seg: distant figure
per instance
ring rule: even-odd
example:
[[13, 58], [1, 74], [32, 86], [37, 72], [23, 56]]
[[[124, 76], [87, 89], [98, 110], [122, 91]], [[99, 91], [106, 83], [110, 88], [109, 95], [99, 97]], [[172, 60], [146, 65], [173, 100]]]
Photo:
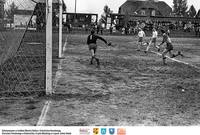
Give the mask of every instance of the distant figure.
[[0, 41], [4, 41], [5, 39], [1, 31], [0, 33]]
[[113, 32], [113, 27], [111, 25], [110, 27], [109, 31], [110, 29], [110, 34], [114, 33]]
[[100, 62], [98, 58], [96, 57], [97, 47], [97, 43], [96, 45], [97, 39], [103, 40], [102, 41], [107, 45], [111, 45], [106, 43], [108, 42], [103, 38], [97, 35], [95, 35], [95, 31], [93, 30], [92, 30], [90, 35], [88, 36], [87, 41], [87, 45], [88, 43], [89, 50], [91, 53], [91, 57], [90, 64], [93, 64], [93, 60], [95, 59], [97, 63], [97, 67], [100, 67]]
[[195, 34], [197, 37], [198, 35], [198, 26], [196, 25], [194, 26]]
[[101, 25], [100, 30], [102, 36], [103, 34], [103, 27]]
[[145, 36], [145, 32], [140, 28], [139, 27], [138, 38], [138, 42], [137, 51], [140, 51], [142, 44], [143, 46], [143, 41]]
[[98, 31], [96, 31], [98, 35], [100, 30], [100, 25], [97, 25], [97, 29], [96, 30]]
[[69, 23], [68, 25], [67, 23], [67, 28], [69, 33], [71, 33], [71, 29], [72, 25]]
[[122, 31], [123, 36], [125, 33], [125, 28], [123, 26]]

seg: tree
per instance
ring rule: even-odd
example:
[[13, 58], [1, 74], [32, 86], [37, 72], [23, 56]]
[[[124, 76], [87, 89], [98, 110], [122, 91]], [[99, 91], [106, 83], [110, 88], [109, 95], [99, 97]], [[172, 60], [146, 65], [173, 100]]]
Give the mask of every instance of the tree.
[[188, 12], [188, 16], [191, 17], [195, 17], [196, 13], [197, 13], [196, 10], [192, 4]]
[[18, 11], [18, 7], [15, 5], [14, 0], [9, 7], [8, 11], [7, 9], [6, 12], [7, 18], [11, 20], [11, 23], [15, 22], [14, 21], [14, 14], [16, 11], [17, 9]]
[[104, 11], [102, 15], [101, 14], [100, 22], [106, 24], [107, 26], [107, 17], [110, 17], [110, 15], [113, 11], [107, 6], [109, 5], [105, 5], [103, 11]]
[[188, 7], [187, 4], [187, 0], [173, 0], [173, 5], [174, 3], [173, 8], [173, 13], [177, 16], [181, 16], [182, 17], [187, 15], [187, 11]]
[[196, 15], [196, 18], [200, 18], [200, 9], [199, 9]]

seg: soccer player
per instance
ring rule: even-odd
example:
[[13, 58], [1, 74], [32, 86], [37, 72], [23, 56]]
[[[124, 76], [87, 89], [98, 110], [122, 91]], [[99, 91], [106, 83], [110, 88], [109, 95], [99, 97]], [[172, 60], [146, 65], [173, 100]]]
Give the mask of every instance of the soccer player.
[[138, 42], [137, 51], [140, 51], [141, 47], [143, 44], [143, 40], [145, 36], [145, 32], [140, 28], [139, 27], [138, 38]]
[[152, 43], [155, 45], [153, 46], [159, 50], [159, 48], [156, 44], [157, 36], [158, 38], [158, 33], [155, 28], [153, 28], [152, 35], [150, 42], [149, 42], [147, 47], [145, 51], [145, 53], [147, 53]]
[[101, 66], [100, 65], [99, 59], [96, 57], [97, 47], [97, 43], [96, 45], [97, 39], [101, 40], [106, 44], [107, 44], [109, 47], [110, 43], [108, 45], [108, 42], [103, 38], [97, 35], [95, 35], [95, 31], [93, 30], [91, 30], [91, 34], [89, 35], [87, 39], [87, 43], [89, 48], [89, 50], [91, 53], [91, 57], [90, 64], [92, 65], [93, 64], [93, 60], [95, 59], [97, 63], [97, 67]]
[[164, 31], [166, 30], [161, 30], [161, 31], [163, 35], [163, 40], [161, 44], [158, 46], [160, 46], [165, 43], [166, 43], [166, 47], [162, 53], [163, 63], [165, 66], [166, 64], [166, 54], [169, 53], [170, 57], [171, 58], [172, 58], [176, 57], [180, 55], [183, 56], [181, 52], [179, 50], [177, 54], [174, 54], [172, 53], [173, 47], [171, 40], [167, 32]]

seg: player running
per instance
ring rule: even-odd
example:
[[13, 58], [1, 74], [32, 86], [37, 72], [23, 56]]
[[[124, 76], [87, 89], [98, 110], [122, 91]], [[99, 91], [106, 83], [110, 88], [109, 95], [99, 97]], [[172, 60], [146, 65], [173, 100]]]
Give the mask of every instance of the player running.
[[183, 56], [181, 52], [179, 50], [177, 54], [174, 54], [172, 53], [173, 47], [171, 40], [168, 34], [166, 34], [168, 33], [164, 31], [166, 30], [161, 30], [161, 31], [163, 35], [163, 40], [161, 44], [158, 46], [160, 46], [165, 43], [166, 43], [166, 47], [162, 53], [163, 63], [165, 66], [166, 64], [166, 54], [169, 53], [170, 57], [171, 58], [172, 58], [176, 57], [180, 55]]
[[141, 49], [142, 44], [143, 46], [143, 41], [145, 36], [145, 32], [140, 28], [139, 27], [138, 38], [138, 42], [137, 51], [140, 51]]
[[87, 41], [87, 45], [88, 43], [89, 50], [91, 53], [91, 57], [90, 64], [92, 65], [93, 64], [93, 60], [95, 59], [97, 63], [97, 67], [100, 67], [100, 62], [98, 58], [96, 58], [97, 46], [96, 41], [97, 43], [97, 39], [99, 39], [103, 41], [103, 42], [109, 46], [111, 45], [111, 43], [107, 44], [109, 43], [103, 38], [97, 35], [95, 35], [95, 31], [93, 30], [92, 30], [90, 35], [88, 36]]
[[156, 47], [159, 51], [159, 46], [156, 45], [157, 37], [158, 37], [158, 33], [154, 27], [152, 31], [152, 36], [150, 42], [149, 42], [147, 47], [145, 51], [143, 52], [147, 53], [148, 52], [151, 45], [153, 42], [155, 49]]

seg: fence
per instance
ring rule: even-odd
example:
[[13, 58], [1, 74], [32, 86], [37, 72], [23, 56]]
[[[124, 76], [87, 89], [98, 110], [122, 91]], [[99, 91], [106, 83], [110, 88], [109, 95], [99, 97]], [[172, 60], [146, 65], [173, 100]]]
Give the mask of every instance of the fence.
[[[47, 93], [51, 93], [52, 89], [52, 67], [48, 67], [52, 65], [52, 42], [53, 44], [53, 57], [58, 57], [58, 53], [59, 35], [58, 31], [51, 34], [52, 29], [51, 28], [52, 24], [57, 29], [59, 17], [56, 16], [59, 14], [59, 1], [55, 0], [51, 3], [49, 3], [53, 0], [47, 0], [48, 5], [46, 9], [46, 1], [42, 0], [8, 0], [4, 3], [4, 10], [5, 14], [3, 18], [3, 22], [0, 35], [0, 98], [5, 97], [15, 97], [21, 96], [23, 97], [37, 95], [44, 95], [46, 91]], [[46, 25], [48, 25], [48, 29], [46, 29]]]

